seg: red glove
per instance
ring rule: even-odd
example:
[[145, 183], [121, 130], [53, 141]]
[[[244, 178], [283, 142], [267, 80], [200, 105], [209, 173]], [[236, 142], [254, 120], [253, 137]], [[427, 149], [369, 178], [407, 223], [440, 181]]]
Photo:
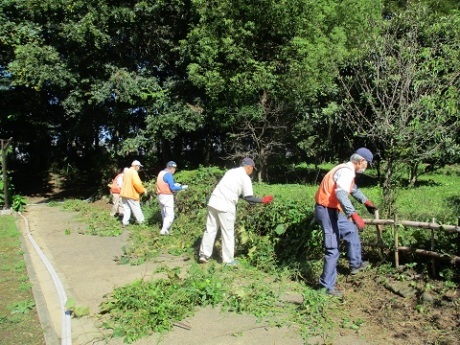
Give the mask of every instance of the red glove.
[[351, 217], [353, 221], [356, 225], [359, 231], [362, 231], [364, 228], [365, 224], [363, 219], [355, 212], [356, 213], [351, 214]]
[[265, 196], [262, 199], [262, 203], [265, 204], [269, 203], [273, 201], [273, 196], [269, 195]]
[[369, 200], [367, 200], [364, 204], [370, 214], [374, 215], [375, 212], [378, 208]]

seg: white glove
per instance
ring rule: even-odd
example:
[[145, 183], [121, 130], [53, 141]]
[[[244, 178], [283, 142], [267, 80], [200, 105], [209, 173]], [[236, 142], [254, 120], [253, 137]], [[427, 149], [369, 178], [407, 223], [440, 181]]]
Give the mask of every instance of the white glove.
[[187, 185], [182, 185], [182, 190], [184, 190], [188, 189], [189, 186]]

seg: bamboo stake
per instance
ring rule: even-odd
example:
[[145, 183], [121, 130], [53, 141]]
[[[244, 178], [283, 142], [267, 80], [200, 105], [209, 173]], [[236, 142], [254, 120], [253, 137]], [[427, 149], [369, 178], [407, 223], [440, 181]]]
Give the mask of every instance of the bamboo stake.
[[[434, 246], [435, 248], [434, 239], [434, 231], [435, 230], [431, 229], [431, 239], [430, 248], [434, 253]], [[436, 271], [435, 262], [435, 258], [433, 258], [431, 259], [432, 267], [432, 271], [433, 277], [436, 277]], [[433, 224], [435, 224], [437, 219], [433, 218], [432, 221]]]
[[[456, 226], [455, 225], [451, 225], [435, 224], [431, 223], [414, 221], [403, 220], [397, 223], [406, 227], [414, 227], [427, 229], [440, 230], [445, 231], [451, 233], [456, 233], [460, 234], [460, 224]], [[363, 219], [367, 225], [396, 225], [395, 220], [385, 219]]]
[[[395, 266], [397, 268], [399, 268], [399, 249], [398, 226], [399, 225], [395, 224], [394, 228], [394, 248]], [[396, 215], [395, 217], [395, 223], [396, 223]]]
[[[458, 232], [457, 235], [457, 255], [460, 255], [460, 232]], [[457, 227], [459, 227], [460, 229], [460, 215], [457, 220]]]
[[[384, 245], [382, 237], [382, 230], [381, 226], [377, 224], [376, 226], [377, 238], [377, 245], [379, 248], [379, 255], [380, 259], [383, 259], [383, 245]], [[379, 220], [379, 210], [375, 210], [375, 214], [374, 212], [375, 218], [377, 220]]]
[[420, 255], [427, 256], [433, 258], [442, 259], [440, 260], [450, 261], [451, 264], [460, 263], [460, 257], [458, 256], [453, 256], [446, 254], [440, 254], [436, 252], [420, 249], [416, 249], [408, 247], [402, 246], [404, 247], [399, 247], [399, 251], [404, 252], [409, 252], [414, 253]]

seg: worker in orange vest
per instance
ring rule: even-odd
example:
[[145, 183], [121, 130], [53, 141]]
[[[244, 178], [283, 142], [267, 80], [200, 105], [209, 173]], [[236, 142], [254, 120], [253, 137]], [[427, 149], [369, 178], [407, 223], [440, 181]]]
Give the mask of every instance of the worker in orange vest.
[[358, 149], [350, 158], [349, 162], [336, 166], [325, 175], [315, 195], [315, 218], [321, 225], [323, 231], [325, 255], [323, 269], [319, 282], [321, 286], [325, 288], [326, 294], [341, 296], [342, 292], [336, 289], [337, 267], [339, 256], [339, 247], [340, 241], [345, 241], [351, 274], [355, 275], [367, 267], [370, 262], [362, 260], [361, 244], [358, 232], [363, 230], [365, 223], [356, 211], [349, 197], [350, 193], [358, 201], [364, 204], [369, 212], [373, 215], [377, 208], [360, 190], [355, 183], [356, 174], [362, 174], [373, 161], [373, 153], [365, 147]]
[[[123, 215], [123, 205], [122, 205], [120, 193], [123, 181], [123, 170], [118, 174], [116, 176], [109, 185], [112, 198], [112, 207], [110, 212], [110, 216], [112, 217], [116, 215], [121, 216]], [[127, 169], [129, 168], [124, 168]]]
[[166, 168], [159, 173], [157, 177], [156, 184], [156, 192], [158, 201], [159, 201], [162, 218], [162, 227], [160, 233], [162, 235], [170, 235], [170, 229], [175, 217], [174, 208], [174, 193], [179, 191], [188, 189], [188, 185], [182, 185], [175, 182], [173, 175], [176, 171], [177, 165], [174, 161], [170, 161], [166, 164]]

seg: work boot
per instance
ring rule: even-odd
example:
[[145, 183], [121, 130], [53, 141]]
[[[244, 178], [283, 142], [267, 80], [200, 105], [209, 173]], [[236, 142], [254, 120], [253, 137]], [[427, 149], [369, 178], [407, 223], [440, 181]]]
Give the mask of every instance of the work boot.
[[369, 265], [369, 261], [363, 261], [360, 266], [355, 268], [351, 268], [350, 273], [352, 275], [356, 275], [367, 268]]
[[328, 289], [325, 291], [327, 295], [329, 295], [337, 297], [341, 297], [343, 296], [343, 292], [334, 288], [335, 289]]

